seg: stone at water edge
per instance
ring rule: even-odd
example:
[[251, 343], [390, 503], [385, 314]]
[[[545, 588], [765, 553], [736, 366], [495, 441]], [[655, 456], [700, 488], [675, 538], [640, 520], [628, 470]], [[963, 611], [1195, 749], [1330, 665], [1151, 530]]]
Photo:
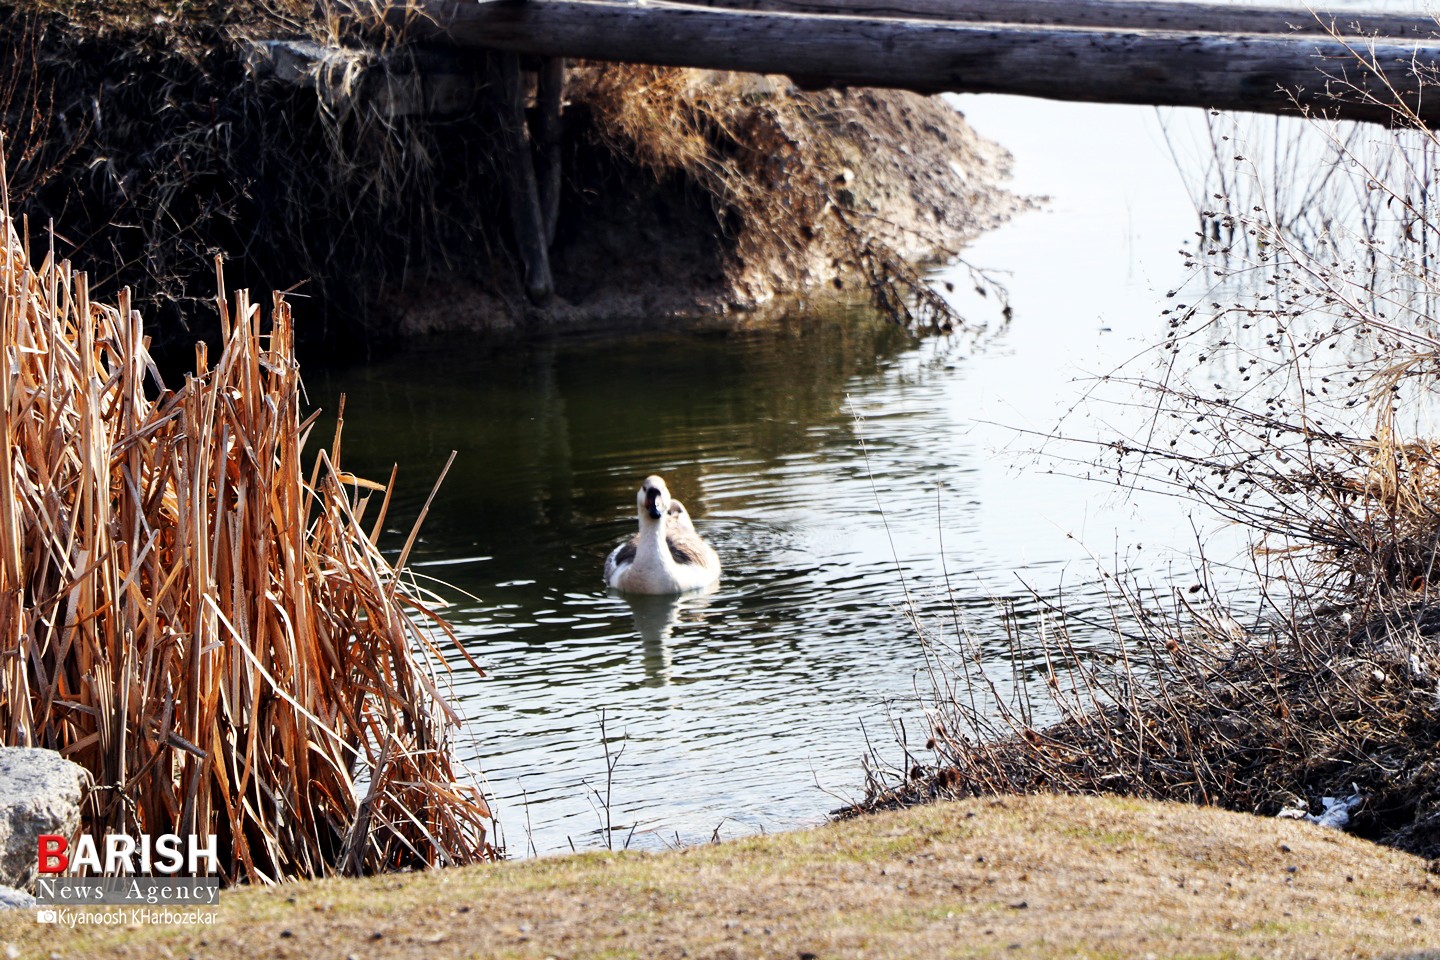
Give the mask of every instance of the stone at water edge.
[[37, 873], [38, 838], [43, 834], [54, 834], [74, 839], [81, 825], [80, 804], [90, 780], [87, 771], [51, 750], [19, 747], [0, 747], [0, 885], [22, 890], [32, 890]]
[[10, 887], [0, 886], [0, 910], [7, 909], [30, 909], [36, 907], [36, 899], [30, 894]]

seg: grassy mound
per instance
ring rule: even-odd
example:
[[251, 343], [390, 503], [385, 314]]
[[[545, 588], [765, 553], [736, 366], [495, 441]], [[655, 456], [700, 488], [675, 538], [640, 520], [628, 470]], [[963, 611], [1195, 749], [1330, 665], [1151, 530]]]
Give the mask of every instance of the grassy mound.
[[173, 955], [367, 957], [842, 957], [1408, 957], [1432, 936], [1437, 888], [1421, 860], [1308, 825], [1251, 818], [1221, 811], [1108, 799], [1032, 797], [943, 804], [818, 828], [661, 853], [588, 854], [397, 877], [337, 880], [223, 894], [214, 927], [146, 925], [133, 930], [94, 926], [70, 931], [24, 923], [1, 935], [19, 957], [43, 957], [54, 949], [94, 957]]

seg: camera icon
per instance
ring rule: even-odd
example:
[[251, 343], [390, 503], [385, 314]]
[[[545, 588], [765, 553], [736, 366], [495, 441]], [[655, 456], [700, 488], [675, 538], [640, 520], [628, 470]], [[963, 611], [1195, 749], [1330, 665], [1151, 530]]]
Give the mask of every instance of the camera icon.
[[58, 922], [58, 911], [54, 909], [39, 909], [36, 913], [36, 921], [39, 923], [45, 923], [52, 924]]

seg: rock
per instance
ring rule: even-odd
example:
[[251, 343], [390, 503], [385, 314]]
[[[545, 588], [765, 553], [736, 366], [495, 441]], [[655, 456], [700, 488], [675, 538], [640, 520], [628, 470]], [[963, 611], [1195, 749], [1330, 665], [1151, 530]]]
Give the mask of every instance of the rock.
[[0, 748], [0, 885], [23, 890], [32, 888], [37, 872], [37, 842], [41, 834], [56, 834], [73, 839], [81, 825], [80, 803], [89, 784], [89, 775], [84, 769], [51, 750], [19, 747]]
[[36, 906], [35, 898], [26, 892], [5, 886], [0, 886], [0, 910], [7, 909], [30, 909]]

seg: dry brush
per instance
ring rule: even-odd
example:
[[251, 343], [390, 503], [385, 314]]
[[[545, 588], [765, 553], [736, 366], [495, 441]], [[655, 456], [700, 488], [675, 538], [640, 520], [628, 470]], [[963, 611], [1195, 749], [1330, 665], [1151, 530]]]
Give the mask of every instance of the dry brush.
[[1109, 792], [1203, 803], [1266, 815], [1319, 812], [1325, 798], [1353, 799], [1349, 828], [1364, 836], [1431, 857], [1440, 856], [1440, 606], [1440, 450], [1433, 439], [1440, 346], [1434, 319], [1440, 302], [1439, 219], [1431, 196], [1440, 168], [1440, 137], [1397, 110], [1398, 129], [1388, 131], [1318, 121], [1251, 134], [1238, 122], [1215, 118], [1209, 148], [1213, 163], [1196, 204], [1202, 226], [1184, 252], [1191, 277], [1165, 310], [1165, 337], [1145, 362], [1100, 379], [1096, 393], [1120, 386], [1120, 401], [1146, 411], [1138, 430], [1091, 439], [1072, 465], [1099, 471], [1122, 489], [1144, 489], [1184, 499], [1254, 535], [1244, 577], [1201, 555], [1198, 581], [1154, 587], [1106, 572], [1111, 621], [1099, 625], [1070, 616], [1062, 599], [1043, 597], [1039, 633], [1011, 619], [1010, 650], [1030, 682], [1002, 683], [965, 630], [927, 630], [929, 722], [922, 745], [909, 740], [903, 766], [876, 768], [867, 805], [883, 807], [943, 795], [1020, 791]]
[[86, 828], [92, 832], [216, 834], [226, 881], [256, 881], [468, 861], [489, 856], [487, 804], [455, 767], [448, 746], [454, 715], [446, 703], [444, 645], [454, 640], [442, 618], [374, 544], [390, 489], [338, 471], [339, 435], [307, 472], [301, 461], [312, 417], [304, 417], [289, 306], [277, 296], [268, 321], [243, 293], [219, 302], [224, 346], [213, 365], [199, 347], [195, 372], [171, 389], [150, 360], [143, 326], [125, 291], [113, 305], [91, 301], [86, 278], [46, 250], [37, 265], [6, 208], [0, 266], [0, 404], [5, 434], [0, 469], [0, 743], [56, 748], [94, 775]]

